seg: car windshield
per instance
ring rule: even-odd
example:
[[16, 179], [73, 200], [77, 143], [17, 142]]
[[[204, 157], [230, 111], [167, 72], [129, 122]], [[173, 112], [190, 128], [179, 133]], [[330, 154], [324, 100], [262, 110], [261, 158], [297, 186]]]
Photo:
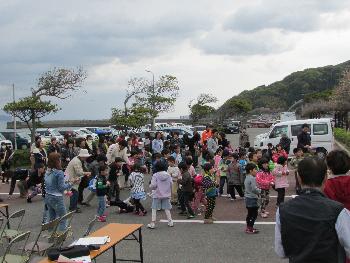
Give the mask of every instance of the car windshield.
[[6, 139], [0, 132], [0, 139], [2, 140], [6, 140]]
[[18, 134], [17, 132], [18, 136], [23, 138], [31, 140], [29, 139], [31, 139], [29, 135], [27, 133], [23, 132], [18, 132]]
[[84, 134], [91, 134], [91, 132], [87, 130], [83, 129], [80, 129], [79, 131]]

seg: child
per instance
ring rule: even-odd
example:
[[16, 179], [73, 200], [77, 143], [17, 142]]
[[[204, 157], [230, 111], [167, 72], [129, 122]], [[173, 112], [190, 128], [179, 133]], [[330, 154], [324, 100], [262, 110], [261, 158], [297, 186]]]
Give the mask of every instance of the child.
[[300, 194], [301, 188], [301, 186], [298, 179], [298, 164], [304, 159], [303, 155], [304, 153], [302, 149], [300, 148], [294, 148], [293, 151], [294, 156], [290, 162], [290, 165], [295, 169], [294, 174], [295, 172], [295, 180], [296, 184], [295, 188], [296, 194]]
[[173, 158], [174, 156], [175, 162], [176, 167], [178, 164], [182, 162], [182, 158], [180, 145], [175, 145], [174, 147], [174, 151], [171, 155]]
[[194, 200], [192, 206], [193, 211], [195, 211], [197, 215], [201, 215], [202, 212], [201, 209], [200, 205], [206, 205], [206, 200], [202, 183], [203, 183], [203, 177], [201, 174], [197, 174], [194, 178], [194, 185], [195, 189]]
[[284, 149], [281, 148], [283, 147], [279, 144], [277, 145], [276, 146], [276, 152], [273, 154], [272, 159], [274, 163], [277, 163], [279, 157], [282, 156], [283, 156], [288, 159], [288, 155]]
[[45, 165], [42, 163], [40, 163], [36, 165], [36, 169], [31, 173], [29, 177], [27, 177], [27, 189], [33, 191], [28, 195], [27, 199], [27, 202], [30, 203], [32, 202], [31, 199], [42, 192], [42, 186], [44, 179], [45, 169]]
[[252, 163], [248, 163], [246, 166], [246, 171], [247, 175], [244, 182], [245, 188], [245, 201], [248, 212], [246, 219], [247, 226], [245, 232], [248, 234], [255, 234], [259, 232], [260, 231], [254, 228], [254, 224], [258, 214], [258, 208], [259, 210], [258, 201], [258, 194], [259, 196], [261, 189], [257, 188], [255, 175], [257, 174], [256, 165]]
[[250, 152], [248, 155], [249, 162], [256, 164], [257, 168], [257, 170], [259, 169], [258, 164], [258, 160], [256, 152]]
[[227, 183], [227, 179], [228, 165], [232, 162], [227, 158], [229, 157], [228, 152], [225, 152], [223, 155], [219, 165], [218, 168], [220, 172], [219, 176], [220, 178], [219, 195], [220, 197], [223, 193], [223, 189], [225, 184], [226, 181]]
[[193, 164], [193, 160], [191, 156], [189, 156], [185, 158], [185, 163], [188, 167], [188, 171], [190, 174], [193, 179], [196, 175], [196, 173], [195, 169], [192, 164]]
[[231, 157], [231, 162], [228, 167], [227, 177], [228, 185], [228, 194], [229, 192], [231, 198], [229, 199], [232, 201], [236, 199], [235, 193], [235, 189], [236, 189], [240, 197], [244, 198], [244, 194], [242, 190], [242, 185], [240, 173], [240, 168], [238, 162], [238, 155], [234, 153]]
[[110, 186], [109, 188], [108, 199], [111, 200], [114, 196], [116, 201], [120, 200], [120, 187], [118, 182], [118, 178], [122, 175], [122, 169], [124, 161], [122, 158], [118, 157], [116, 157], [113, 163], [110, 164], [109, 174], [108, 181]]
[[246, 155], [245, 152], [239, 152], [239, 158], [238, 162], [240, 171], [240, 177], [242, 184], [243, 188], [244, 187], [244, 183], [246, 174], [246, 167], [247, 163], [248, 163], [246, 159]]
[[259, 166], [260, 170], [257, 174], [256, 177], [256, 181], [258, 186], [261, 190], [260, 199], [261, 205], [261, 209], [260, 214], [262, 218], [267, 218], [269, 213], [269, 212], [266, 211], [266, 208], [269, 203], [269, 194], [270, 188], [274, 183], [274, 178], [270, 171], [269, 170], [268, 165], [268, 161], [266, 158], [262, 158], [259, 162]]
[[259, 161], [263, 156], [262, 150], [261, 149], [257, 149], [255, 152], [257, 156], [257, 162], [259, 162]]
[[178, 189], [178, 185], [177, 181], [181, 178], [181, 174], [180, 170], [175, 164], [175, 158], [172, 156], [171, 155], [168, 159], [168, 167], [167, 171], [168, 173], [171, 177], [173, 184], [172, 182], [171, 199], [171, 203], [174, 205], [176, 205], [178, 201], [178, 195], [177, 193]]
[[[224, 151], [220, 148], [218, 148], [215, 154], [214, 159], [214, 169], [217, 171], [219, 171], [219, 165], [222, 158], [223, 152]], [[220, 173], [221, 172], [217, 172], [218, 176]]]
[[344, 151], [338, 150], [334, 150], [329, 153], [326, 159], [327, 160], [327, 164], [330, 170], [331, 170], [331, 174], [329, 178], [326, 182], [324, 190], [325, 195], [334, 200], [344, 204], [344, 207], [350, 210], [350, 175], [347, 174], [350, 168], [350, 158], [348, 154]]
[[277, 163], [272, 173], [274, 173], [273, 174], [275, 178], [275, 189], [278, 193], [277, 202], [277, 206], [284, 202], [285, 193], [285, 189], [290, 186], [289, 185], [288, 180], [289, 171], [287, 165], [287, 158], [284, 156], [280, 156], [277, 161]]
[[135, 214], [140, 215], [138, 216], [143, 216], [147, 214], [147, 211], [146, 211], [141, 203], [141, 200], [145, 200], [146, 198], [146, 194], [144, 190], [144, 176], [142, 172], [142, 168], [140, 163], [136, 162], [133, 166], [133, 171], [129, 177], [129, 181], [131, 186], [132, 186], [130, 193], [131, 193], [131, 197], [135, 206]]
[[207, 199], [207, 205], [205, 215], [204, 223], [207, 224], [212, 224], [213, 222], [213, 213], [215, 206], [216, 199], [217, 193], [217, 188], [216, 190], [217, 184], [216, 177], [214, 168], [212, 164], [211, 163], [207, 163], [203, 165], [203, 167], [204, 173], [202, 185]]
[[100, 222], [105, 222], [106, 220], [106, 215], [104, 214], [106, 207], [106, 203], [105, 196], [107, 195], [108, 191], [109, 181], [107, 181], [106, 177], [108, 173], [107, 172], [107, 166], [100, 166], [99, 169], [99, 175], [96, 180], [96, 195], [98, 200], [97, 219]]
[[156, 215], [158, 209], [164, 209], [168, 222], [169, 228], [174, 226], [171, 216], [170, 210], [172, 207], [170, 201], [172, 185], [172, 181], [171, 177], [167, 172], [167, 165], [161, 161], [157, 161], [155, 165], [158, 172], [153, 175], [151, 180], [150, 189], [155, 190], [153, 191], [152, 212], [152, 222], [146, 226], [151, 229], [155, 229]]
[[193, 186], [192, 188], [193, 183], [193, 179], [191, 175], [189, 174], [188, 170], [188, 166], [184, 163], [183, 162], [178, 165], [182, 175], [182, 179], [178, 179], [177, 183], [181, 185], [182, 187], [182, 193], [180, 201], [181, 208], [181, 212], [178, 214], [182, 215], [186, 214], [186, 209], [187, 211], [187, 218], [190, 219], [194, 218], [194, 213], [191, 207], [190, 202], [192, 200], [193, 194]]

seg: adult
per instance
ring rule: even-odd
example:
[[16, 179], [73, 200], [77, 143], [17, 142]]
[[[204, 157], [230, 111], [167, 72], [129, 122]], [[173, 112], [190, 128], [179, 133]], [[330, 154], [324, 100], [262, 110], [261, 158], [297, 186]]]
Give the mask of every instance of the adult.
[[227, 135], [223, 132], [221, 132], [220, 131], [219, 136], [218, 144], [221, 145], [222, 149], [225, 149], [229, 147], [230, 143], [227, 139], [226, 136]]
[[144, 147], [145, 151], [150, 152], [152, 151], [152, 141], [153, 139], [150, 133], [151, 132], [145, 132], [145, 137], [143, 141], [144, 143]]
[[249, 134], [247, 132], [246, 128], [243, 128], [241, 131], [239, 138], [239, 144], [241, 148], [249, 148], [250, 146]]
[[201, 137], [201, 141], [202, 145], [204, 145], [212, 135], [212, 128], [214, 128], [210, 125], [207, 125], [206, 128], [207, 129], [203, 131]]
[[302, 126], [302, 130], [298, 135], [297, 137], [298, 141], [297, 148], [301, 148], [302, 149], [304, 153], [309, 151], [309, 149], [311, 146], [311, 137], [309, 133], [309, 128], [308, 124], [304, 123]]
[[153, 154], [161, 153], [163, 149], [164, 144], [163, 146], [162, 134], [160, 132], [156, 132], [155, 137], [155, 138], [152, 142], [152, 148]]
[[302, 187], [301, 194], [295, 198], [281, 204], [276, 213], [275, 240], [275, 251], [281, 257], [287, 257], [292, 263], [311, 262], [319, 263], [338, 262], [345, 262], [344, 248], [348, 258], [350, 258], [350, 212], [340, 203], [327, 198], [322, 192], [324, 186], [327, 178], [327, 167], [324, 161], [314, 158], [306, 158], [299, 163], [298, 170], [298, 177]]
[[[78, 209], [78, 204], [79, 194], [78, 189], [81, 181], [85, 176], [85, 178], [89, 177], [92, 173], [84, 171], [83, 164], [90, 155], [87, 149], [81, 149], [78, 155], [78, 156], [75, 157], [69, 162], [65, 172], [67, 174], [68, 180], [68, 181], [72, 183], [72, 194], [70, 197], [70, 203], [69, 210], [71, 211], [75, 211], [76, 213], [80, 213], [81, 211], [79, 207]], [[81, 200], [83, 200], [83, 197], [81, 197]]]
[[340, 150], [334, 150], [329, 153], [326, 158], [328, 167], [332, 173], [326, 183], [325, 187], [324, 192], [330, 199], [335, 200], [343, 204], [350, 211], [350, 176], [348, 173], [350, 169], [350, 158], [348, 154], [344, 151]]
[[181, 149], [184, 149], [185, 147], [185, 143], [184, 141], [188, 142], [188, 134], [184, 134], [184, 140], [182, 140], [179, 136], [179, 132], [174, 132], [173, 131], [172, 136], [170, 139], [170, 146], [173, 150], [176, 145], [179, 145]]
[[51, 140], [51, 142], [48, 147], [47, 153], [48, 155], [53, 152], [60, 153], [61, 150], [56, 137], [52, 137]]
[[286, 151], [287, 154], [289, 154], [290, 150], [291, 141], [289, 137], [288, 137], [286, 133], [283, 133], [280, 140], [279, 144], [281, 145], [282, 149]]
[[30, 200], [37, 195], [42, 193], [43, 187], [43, 183], [45, 171], [45, 165], [43, 164], [39, 164], [36, 168], [35, 166], [35, 170], [31, 172], [29, 176], [26, 179], [26, 188], [27, 190], [31, 190], [31, 192], [27, 197], [27, 202], [29, 203], [33, 202]]
[[36, 146], [33, 150], [32, 155], [34, 159], [34, 165], [32, 166], [32, 170], [33, 170], [40, 164], [44, 164], [46, 167], [47, 161], [47, 153], [46, 151], [44, 142], [40, 140], [36, 141]]
[[218, 132], [215, 128], [214, 130], [213, 128], [211, 136], [208, 140], [207, 143], [207, 149], [212, 156], [214, 156], [216, 152], [219, 147], [218, 140]]
[[124, 162], [123, 166], [122, 167], [122, 171], [125, 177], [124, 185], [127, 186], [129, 174], [130, 174], [129, 165], [129, 160], [127, 150], [128, 144], [126, 140], [122, 140], [115, 144], [110, 146], [107, 153], [106, 158], [107, 156], [107, 164], [109, 165], [114, 162], [117, 157], [121, 158]]
[[5, 183], [5, 176], [6, 178], [6, 183], [9, 183], [9, 177], [8, 172], [10, 169], [10, 157], [12, 154], [12, 150], [3, 142], [2, 144], [1, 142], [0, 157], [1, 169], [2, 179], [2, 183]]
[[65, 169], [70, 161], [76, 156], [76, 153], [74, 149], [74, 142], [72, 138], [68, 138], [65, 145], [61, 148], [61, 152], [62, 168]]
[[[63, 195], [64, 191], [72, 187], [73, 183], [77, 182], [79, 179], [66, 183], [64, 179], [64, 173], [62, 170], [60, 156], [58, 153], [51, 153], [48, 158], [48, 168], [46, 172], [44, 180], [45, 180], [45, 187], [46, 191], [45, 200], [45, 205], [47, 206], [49, 215], [49, 222], [57, 218], [64, 216], [66, 212]], [[58, 231], [63, 232], [66, 230], [66, 221], [61, 221], [58, 227]]]

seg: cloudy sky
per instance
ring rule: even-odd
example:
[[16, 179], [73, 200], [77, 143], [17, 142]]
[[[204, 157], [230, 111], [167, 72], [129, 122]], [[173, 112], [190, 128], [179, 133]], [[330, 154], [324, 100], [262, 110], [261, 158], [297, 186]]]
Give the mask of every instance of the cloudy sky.
[[161, 116], [176, 116], [188, 114], [187, 102], [202, 93], [213, 93], [220, 99], [218, 105], [239, 92], [279, 80], [292, 72], [306, 68], [340, 63], [350, 59], [350, 1], [344, 0], [325, 1], [313, 0], [271, 0], [185, 1], [151, 0], [147, 1], [131, 0], [77, 0], [73, 1], [63, 0], [57, 1], [35, 0], [30, 1], [10, 0], [0, 0], [0, 108], [12, 98], [10, 84], [15, 83], [17, 97], [25, 96], [35, 84], [39, 74], [54, 67], [73, 67], [82, 66], [88, 71], [88, 77], [84, 84], [85, 93], [79, 92], [67, 101], [57, 101], [62, 110], [48, 118], [53, 119], [97, 119], [110, 117], [110, 109], [122, 103], [128, 80], [132, 77], [152, 77], [145, 69], [153, 70], [156, 77], [165, 74], [175, 75], [179, 80], [181, 91], [174, 111]]

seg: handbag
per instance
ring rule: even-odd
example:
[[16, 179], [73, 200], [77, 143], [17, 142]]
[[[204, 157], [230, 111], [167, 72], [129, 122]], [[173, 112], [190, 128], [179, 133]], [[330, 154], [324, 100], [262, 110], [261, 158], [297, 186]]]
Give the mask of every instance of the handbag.
[[54, 261], [58, 259], [60, 255], [62, 255], [68, 258], [74, 258], [79, 257], [86, 256], [90, 255], [90, 250], [88, 246], [77, 245], [75, 246], [59, 248], [52, 248], [48, 249], [47, 254], [49, 260]]

